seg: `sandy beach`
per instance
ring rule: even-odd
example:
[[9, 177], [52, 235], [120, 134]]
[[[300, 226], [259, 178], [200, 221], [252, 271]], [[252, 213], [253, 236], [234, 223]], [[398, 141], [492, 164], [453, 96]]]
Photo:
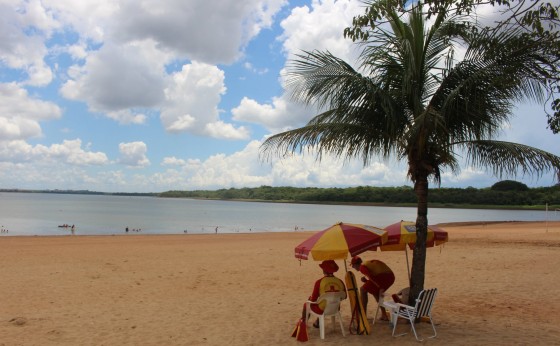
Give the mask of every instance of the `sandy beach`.
[[[301, 306], [311, 292], [314, 281], [322, 275], [317, 261], [298, 261], [293, 254], [294, 247], [309, 236], [310, 232], [199, 235], [149, 235], [24, 237], [0, 236], [0, 346], [31, 345], [284, 345], [298, 344], [290, 334], [301, 312]], [[441, 225], [449, 234], [450, 240], [445, 246], [428, 249], [425, 288], [437, 287], [439, 292], [433, 312], [438, 337], [423, 342], [435, 345], [560, 345], [560, 223], [505, 222]], [[376, 323], [371, 336], [341, 335], [340, 329], [333, 329], [329, 321], [325, 340], [320, 340], [318, 330], [310, 327], [308, 345], [366, 345], [379, 344], [418, 345], [412, 334], [393, 339], [388, 321]], [[398, 279], [388, 293], [393, 293], [406, 286], [407, 274], [405, 254], [401, 252], [365, 252], [363, 259], [381, 259], [393, 269]], [[341, 309], [346, 328], [350, 321], [350, 303], [344, 302]], [[417, 329], [426, 336], [432, 329], [423, 322]], [[371, 321], [377, 304], [370, 302], [367, 313]], [[344, 264], [339, 260], [339, 277], [343, 277]]]

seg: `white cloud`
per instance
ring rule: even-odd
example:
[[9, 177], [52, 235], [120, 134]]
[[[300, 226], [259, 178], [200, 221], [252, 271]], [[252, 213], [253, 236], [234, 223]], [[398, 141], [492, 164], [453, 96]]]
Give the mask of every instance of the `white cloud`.
[[186, 164], [188, 162], [182, 159], [179, 159], [175, 157], [164, 157], [162, 164], [164, 166], [182, 166]]
[[197, 186], [201, 188], [214, 188], [256, 186], [270, 183], [270, 177], [267, 176], [265, 167], [261, 165], [258, 159], [258, 149], [261, 142], [255, 141], [251, 141], [243, 150], [230, 155], [220, 154], [213, 155], [204, 161], [197, 166], [191, 166], [190, 168], [196, 168], [188, 180], [188, 184], [192, 186]]
[[13, 83], [4, 84], [0, 83], [0, 141], [7, 140], [26, 139], [34, 137], [38, 137], [42, 135], [40, 122], [60, 118], [61, 114], [61, 110], [55, 103], [40, 100], [29, 96], [26, 90]]
[[547, 126], [547, 119], [545, 113], [545, 109], [541, 106], [533, 104], [523, 104], [519, 105], [515, 105], [513, 109], [514, 114], [500, 138], [507, 141], [530, 145], [553, 153], [560, 154], [560, 142], [559, 135], [552, 134], [552, 131], [546, 130]]
[[36, 150], [30, 145], [24, 141], [20, 140], [15, 140], [11, 141], [0, 141], [0, 162], [20, 163], [32, 160], [34, 158], [39, 158], [38, 150]]
[[0, 161], [0, 179], [3, 183], [3, 186], [7, 186], [15, 188], [40, 189], [50, 188], [51, 189], [90, 189], [96, 186], [101, 186], [87, 171], [79, 167], [66, 167], [43, 165], [38, 163], [32, 164], [17, 164]]
[[119, 143], [119, 150], [120, 154], [119, 163], [123, 164], [129, 167], [135, 167], [139, 168], [144, 167], [150, 165], [150, 161], [148, 159], [146, 155], [147, 150], [147, 146], [144, 142], [136, 141], [137, 142], [123, 143]]
[[290, 15], [280, 23], [284, 31], [280, 39], [283, 43], [283, 47], [286, 52], [290, 56], [295, 53], [301, 53], [302, 49], [309, 50], [328, 50], [336, 56], [346, 61], [351, 61], [355, 60], [355, 52], [353, 49], [352, 40], [343, 38], [343, 29], [351, 25], [353, 17], [363, 12], [363, 3], [358, 1], [346, 0], [327, 0], [321, 1], [317, 0], [313, 0], [311, 8], [304, 6], [293, 9]]
[[243, 65], [247, 70], [253, 73], [260, 74], [258, 75], [263, 75], [269, 72], [269, 69], [267, 68], [261, 68], [259, 69], [255, 67], [249, 62], [245, 62]]
[[[280, 160], [275, 158], [271, 161], [263, 162], [259, 156], [260, 141], [253, 140], [243, 149], [230, 155], [220, 154], [214, 155], [205, 160], [185, 160], [174, 158], [172, 162], [177, 169], [167, 171], [158, 175], [158, 181], [164, 182], [168, 176], [174, 185], [159, 185], [161, 191], [173, 189], [206, 189], [254, 187], [262, 185], [307, 187], [312, 186], [316, 187], [377, 186], [412, 186], [412, 182], [408, 179], [406, 163], [392, 160], [386, 162], [374, 161], [364, 167], [361, 160], [353, 160], [347, 161], [327, 155], [323, 156], [320, 162], [316, 161], [316, 156], [313, 151], [303, 154], [292, 154]], [[463, 170], [456, 176], [449, 172], [442, 172], [442, 187], [463, 187], [467, 186], [482, 187], [492, 186], [498, 179], [482, 169], [475, 169], [465, 165]], [[516, 179], [534, 187], [540, 184], [549, 185], [554, 183], [553, 177], [547, 175], [540, 179], [533, 179], [521, 177]]]
[[90, 54], [87, 58], [84, 66], [75, 66], [69, 72], [70, 79], [61, 87], [61, 92], [65, 97], [76, 100], [85, 100], [89, 105], [91, 110], [97, 112], [104, 112], [121, 111], [130, 108], [153, 107], [157, 106], [163, 101], [164, 95], [163, 55], [159, 54], [153, 42], [144, 42], [140, 44], [132, 44], [119, 46], [105, 45], [100, 50]]
[[121, 124], [144, 124], [147, 119], [147, 115], [140, 113], [134, 113], [128, 109], [126, 110], [117, 111], [111, 112], [107, 112], [106, 115], [107, 117], [116, 121]]
[[166, 102], [161, 111], [161, 120], [164, 127], [167, 131], [174, 133], [186, 132], [218, 138], [229, 139], [248, 139], [248, 131], [243, 127], [236, 127], [220, 120], [218, 106], [222, 96], [226, 90], [224, 83], [224, 72], [215, 66], [197, 62], [190, 64], [183, 65], [182, 70], [173, 74], [169, 86], [165, 91]]
[[158, 175], [158, 181], [163, 182], [168, 176], [175, 186], [169, 185], [162, 185], [163, 190], [176, 189], [180, 186], [184, 189], [210, 189], [236, 187], [253, 187], [262, 185], [283, 186], [297, 186], [301, 187], [310, 186], [324, 187], [341, 186], [376, 185], [382, 186], [406, 184], [406, 171], [396, 165], [391, 168], [385, 164], [379, 163], [373, 163], [367, 167], [363, 167], [361, 161], [344, 162], [338, 159], [326, 156], [322, 159], [321, 164], [318, 164], [313, 153], [306, 155], [295, 154], [282, 160], [274, 160], [270, 162], [264, 162], [260, 160], [259, 155], [260, 141], [253, 140], [242, 150], [229, 155], [223, 154], [216, 154], [203, 161], [178, 159], [174, 157], [165, 159], [166, 165], [178, 167]]
[[222, 121], [216, 121], [205, 125], [205, 130], [202, 132], [210, 137], [217, 138], [235, 140], [241, 140], [249, 138], [249, 130], [242, 126], [236, 128], [232, 124], [226, 123]]
[[277, 161], [273, 162], [272, 174], [273, 178], [272, 185], [277, 186], [289, 185], [292, 186], [314, 186], [321, 187], [344, 186], [373, 185], [372, 186], [402, 185], [406, 183], [406, 171], [401, 169], [398, 165], [389, 166], [385, 164], [377, 162], [373, 162], [369, 165], [364, 167], [361, 160], [353, 160], [345, 162], [341, 159], [328, 155], [324, 155], [319, 163], [316, 159], [316, 154], [312, 151], [304, 155], [295, 154]]
[[[331, 0], [320, 1], [314, 0], [310, 9], [307, 5], [294, 8], [289, 16], [280, 23], [285, 32], [277, 39], [283, 42], [283, 48], [288, 58], [294, 58], [293, 54], [298, 54], [304, 50], [328, 50], [336, 56], [349, 62], [355, 61], [357, 52], [351, 40], [343, 38], [343, 30], [350, 25], [354, 16], [363, 11], [363, 5], [356, 1], [344, 0], [335, 1]], [[271, 102], [262, 104], [248, 97], [244, 97], [238, 106], [232, 109], [233, 119], [262, 125], [271, 132], [275, 133], [302, 126], [319, 112], [311, 107], [308, 108], [290, 101], [289, 95], [285, 94], [277, 97], [273, 97]], [[330, 23], [326, 27], [324, 23]]]
[[86, 58], [87, 58], [88, 53], [87, 48], [87, 46], [85, 42], [80, 42], [80, 43], [67, 46], [64, 50], [75, 60], [82, 60]]
[[37, 146], [38, 149], [51, 158], [60, 161], [66, 162], [67, 164], [80, 166], [91, 165], [103, 165], [108, 163], [108, 160], [105, 154], [101, 152], [94, 152], [86, 151], [81, 148], [81, 140], [77, 139], [75, 140], [64, 140], [62, 144], [54, 144], [47, 148], [48, 147]]
[[32, 120], [19, 117], [6, 117], [0, 116], [0, 141], [20, 139], [25, 138], [38, 137], [42, 134], [41, 128], [38, 122]]
[[464, 167], [459, 174], [456, 175], [449, 171], [442, 172], [441, 177], [441, 187], [451, 187], [458, 186], [458, 184], [468, 186], [490, 186], [497, 180], [483, 170], [470, 167]]
[[106, 29], [113, 20], [115, 14], [119, 8], [119, 1], [111, 0], [82, 0], [78, 1], [72, 0], [42, 0], [41, 2], [47, 11], [52, 12], [60, 25], [70, 29], [78, 33], [81, 38], [99, 43], [104, 41], [106, 34]]
[[222, 1], [218, 4], [211, 1], [201, 0], [172, 0], [163, 2], [158, 0], [146, 0], [140, 3], [133, 0], [122, 0], [115, 18], [112, 34], [117, 41], [126, 42], [150, 38], [160, 43], [161, 49], [173, 51], [177, 56], [189, 57], [189, 59], [211, 63], [231, 63], [239, 58], [248, 42], [258, 34], [262, 29], [271, 26], [273, 17], [287, 1], [281, 0]]
[[238, 121], [242, 121], [259, 124], [263, 126], [273, 133], [284, 131], [295, 127], [304, 125], [312, 116], [316, 114], [300, 105], [285, 101], [285, 96], [281, 97], [274, 97], [270, 104], [261, 104], [254, 100], [244, 97], [241, 101], [239, 105], [231, 110], [234, 120]]
[[48, 13], [43, 9], [38, 1], [20, 3], [5, 3], [0, 4], [0, 63], [14, 69], [22, 70], [28, 77], [23, 83], [35, 86], [44, 86], [50, 83], [53, 77], [52, 72], [44, 61], [47, 50], [44, 41], [53, 29], [57, 26], [50, 13]]
[[29, 97], [27, 91], [14, 83], [8, 83], [6, 84], [0, 84], [0, 114], [9, 115], [14, 117], [17, 116], [35, 120], [48, 120], [60, 118], [61, 113], [60, 109], [55, 103], [44, 101], [34, 98]]
[[[144, 124], [148, 117], [134, 109], [162, 110], [161, 120], [166, 130], [172, 132], [188, 132], [199, 135], [230, 139], [248, 139], [249, 130], [219, 119], [218, 105], [225, 90], [223, 72], [213, 66], [195, 62], [187, 66], [206, 66], [202, 69], [190, 68], [189, 80], [178, 81], [180, 73], [188, 74], [185, 68], [169, 78], [164, 66], [170, 62], [188, 59], [209, 62], [232, 62], [240, 57], [246, 45], [264, 28], [270, 27], [274, 16], [288, 2], [284, 0], [253, 0], [240, 2], [232, 1], [223, 2], [218, 6], [203, 0], [162, 2], [149, 0], [141, 3], [134, 1], [96, 1], [84, 0], [77, 3], [67, 0], [26, 2], [14, 1], [11, 6], [25, 8], [21, 15], [10, 9], [3, 32], [14, 40], [4, 40], [3, 60], [11, 62], [10, 66], [17, 69], [26, 68], [30, 76], [28, 82], [36, 85], [48, 83], [53, 78], [50, 69], [42, 60], [48, 52], [43, 41], [56, 30], [74, 31], [79, 35], [75, 42], [69, 41], [67, 45], [56, 45], [51, 48], [53, 53], [66, 52], [79, 63], [69, 68], [66, 74], [60, 71], [66, 80], [59, 92], [68, 99], [86, 102], [90, 111], [102, 114], [122, 124]], [[23, 30], [33, 26], [37, 35], [25, 35]], [[197, 74], [194, 70], [211, 73], [207, 75]], [[168, 79], [173, 82], [166, 89]], [[168, 93], [168, 99], [164, 98], [164, 92]]]
[[107, 156], [101, 152], [93, 152], [85, 150], [81, 147], [82, 141], [77, 139], [74, 140], [65, 140], [60, 144], [52, 144], [51, 146], [37, 145], [33, 146], [21, 140], [7, 141], [0, 142], [0, 161], [16, 163], [47, 164], [52, 167], [55, 167], [62, 163], [73, 166], [79, 166], [104, 165], [108, 163]]
[[165, 90], [166, 103], [161, 112], [161, 120], [166, 130], [174, 133], [189, 131], [201, 133], [206, 123], [216, 121], [218, 117], [218, 110], [217, 106], [220, 101], [222, 93], [225, 93], [224, 78], [224, 73], [215, 66], [209, 65], [202, 63], [194, 62], [190, 64], [183, 65], [182, 70], [173, 74], [169, 86]]
[[60, 28], [60, 23], [55, 19], [55, 15], [52, 10], [44, 7], [40, 0], [32, 0], [23, 3], [21, 7], [16, 6], [14, 8], [21, 17], [22, 22], [25, 27], [32, 27], [44, 32], [48, 35], [49, 37], [53, 30]]
[[111, 170], [102, 172], [98, 176], [100, 185], [106, 189], [108, 187], [112, 187], [111, 191], [123, 191], [119, 189], [121, 189], [129, 184], [129, 180], [127, 176], [123, 171], [119, 170]]

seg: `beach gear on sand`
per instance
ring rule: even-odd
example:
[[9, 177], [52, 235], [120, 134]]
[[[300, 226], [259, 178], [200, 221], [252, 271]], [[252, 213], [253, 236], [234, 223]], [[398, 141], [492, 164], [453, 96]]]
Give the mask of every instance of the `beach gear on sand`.
[[307, 328], [306, 323], [301, 317], [297, 322], [296, 326], [293, 331], [291, 336], [296, 338], [297, 341], [303, 342], [307, 342], [308, 340]]
[[349, 328], [351, 334], [365, 335], [369, 335], [371, 332], [371, 328], [366, 316], [366, 312], [363, 307], [360, 295], [354, 274], [351, 272], [347, 272], [345, 277], [346, 285], [348, 292], [348, 296], [350, 301], [351, 309], [351, 322]]

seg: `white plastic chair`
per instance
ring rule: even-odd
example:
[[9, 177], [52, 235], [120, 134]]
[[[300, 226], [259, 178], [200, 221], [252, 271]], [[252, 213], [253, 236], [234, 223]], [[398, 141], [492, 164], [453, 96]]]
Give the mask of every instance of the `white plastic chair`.
[[[317, 317], [319, 320], [320, 335], [321, 339], [325, 339], [325, 317], [332, 317], [333, 328], [335, 328], [335, 318], [338, 317], [343, 337], [345, 334], [344, 329], [340, 312], [340, 302], [346, 298], [346, 292], [342, 291], [343, 292], [329, 292], [322, 295], [315, 302], [311, 301], [306, 301], [306, 309], [307, 315], [306, 321], [307, 325], [311, 316]], [[311, 304], [318, 304], [322, 301], [326, 301], [326, 305], [324, 309], [322, 314], [318, 314], [311, 309]]]
[[437, 333], [432, 319], [431, 312], [437, 292], [437, 288], [435, 288], [422, 290], [417, 299], [414, 307], [398, 303], [390, 304], [394, 307], [392, 310], [392, 316], [391, 320], [393, 324], [393, 329], [392, 336], [398, 336], [405, 335], [406, 333], [395, 335], [395, 333], [399, 317], [407, 319], [415, 336], [418, 341], [423, 341], [423, 339], [419, 339], [415, 326], [415, 320], [424, 317], [428, 317], [434, 332], [434, 334], [428, 338], [433, 338], [437, 336]]

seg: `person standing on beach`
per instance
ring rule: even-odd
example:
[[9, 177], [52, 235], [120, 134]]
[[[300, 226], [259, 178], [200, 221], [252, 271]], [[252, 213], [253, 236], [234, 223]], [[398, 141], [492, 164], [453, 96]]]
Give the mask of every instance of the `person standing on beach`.
[[[367, 313], [368, 293], [373, 295], [377, 302], [379, 302], [380, 296], [394, 283], [395, 279], [394, 273], [392, 271], [384, 262], [377, 260], [371, 260], [364, 263], [359, 256], [354, 256], [351, 261], [351, 266], [366, 276], [361, 278], [361, 280], [365, 284], [360, 287], [360, 292], [363, 308]], [[382, 314], [381, 316], [381, 320], [388, 320], [385, 308], [380, 306]]]

